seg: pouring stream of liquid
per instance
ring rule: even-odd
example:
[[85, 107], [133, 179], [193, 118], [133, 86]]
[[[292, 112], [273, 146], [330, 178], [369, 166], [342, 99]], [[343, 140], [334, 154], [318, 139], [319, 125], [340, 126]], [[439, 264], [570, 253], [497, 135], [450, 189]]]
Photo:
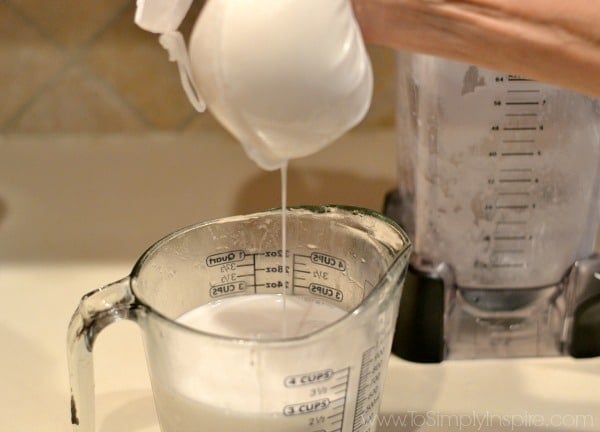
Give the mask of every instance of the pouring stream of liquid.
[[286, 221], [287, 209], [287, 162], [280, 168], [281, 178], [281, 233], [282, 255], [282, 269], [283, 273], [282, 296], [282, 336], [283, 338], [287, 337], [287, 325], [286, 302], [288, 281], [286, 268], [287, 260], [287, 225]]

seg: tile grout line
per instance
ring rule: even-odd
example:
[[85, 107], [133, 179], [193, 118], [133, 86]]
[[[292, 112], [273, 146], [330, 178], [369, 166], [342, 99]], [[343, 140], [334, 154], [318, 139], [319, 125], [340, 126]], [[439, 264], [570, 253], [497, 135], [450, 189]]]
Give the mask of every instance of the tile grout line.
[[112, 17], [83, 43], [80, 47], [78, 54], [82, 73], [91, 80], [93, 80], [109, 92], [111, 98], [116, 99], [138, 118], [144, 127], [153, 128], [152, 124], [140, 110], [135, 105], [130, 103], [112, 84], [95, 73], [84, 58], [86, 53], [97, 43], [101, 36], [111, 29], [130, 9], [130, 3], [126, 2], [118, 9]]
[[37, 32], [39, 36], [43, 38], [53, 45], [58, 51], [65, 52], [65, 47], [50, 33], [49, 33], [42, 27], [24, 11], [20, 7], [9, 0], [4, 0], [5, 4], [9, 7], [14, 14], [18, 16]]
[[[86, 40], [78, 47], [77, 51], [77, 55], [82, 56], [84, 51], [88, 51], [100, 38], [103, 34], [107, 32], [113, 25], [117, 23], [120, 18], [130, 9], [130, 4], [126, 1], [121, 7], [116, 10], [114, 14], [111, 18], [107, 19], [105, 23], [99, 27], [97, 31], [90, 35], [90, 37]], [[131, 25], [134, 25], [133, 20]]]
[[83, 61], [80, 65], [80, 69], [86, 77], [94, 81], [99, 85], [106, 90], [110, 97], [117, 100], [137, 118], [142, 124], [144, 128], [155, 129], [155, 127], [152, 123], [136, 105], [131, 103], [109, 82], [103, 79], [99, 76]]
[[52, 35], [48, 33], [17, 6], [6, 0], [7, 6], [37, 32], [42, 38], [46, 39], [62, 54], [63, 63], [52, 77], [39, 86], [38, 90], [8, 117], [0, 127], [0, 132], [7, 133], [14, 132], [17, 123], [34, 104], [51, 89], [57, 85], [69, 70], [79, 66], [84, 75], [95, 81], [110, 92], [112, 98], [116, 98], [140, 120], [144, 126], [152, 128], [151, 122], [133, 105], [128, 102], [114, 87], [98, 76], [92, 73], [84, 58], [90, 47], [126, 13], [131, 6], [127, 3], [120, 7], [111, 18], [84, 42], [78, 47], [72, 50], [59, 43]]
[[4, 121], [0, 127], [1, 132], [10, 132], [15, 126], [18, 121], [27, 110], [50, 88], [59, 81], [59, 76], [65, 73], [69, 66], [70, 60], [65, 53], [65, 48], [50, 34], [43, 29], [20, 8], [9, 0], [5, 0], [5, 4], [9, 7], [11, 11], [21, 19], [35, 32], [46, 41], [62, 55], [62, 64], [54, 75], [38, 87], [37, 91], [10, 115]]
[[22, 117], [35, 103], [38, 100], [58, 83], [59, 83], [69, 69], [74, 68], [74, 62], [70, 59], [66, 59], [63, 64], [52, 77], [38, 87], [37, 91], [18, 108], [14, 111], [13, 115], [8, 117], [4, 122], [2, 126], [2, 132], [15, 132], [15, 128], [17, 123]]

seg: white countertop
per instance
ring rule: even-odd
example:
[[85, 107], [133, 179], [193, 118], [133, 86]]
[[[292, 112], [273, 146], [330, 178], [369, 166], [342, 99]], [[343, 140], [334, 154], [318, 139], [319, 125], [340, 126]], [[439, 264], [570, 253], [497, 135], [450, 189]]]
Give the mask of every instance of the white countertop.
[[[550, 431], [600, 431], [600, 359], [577, 361], [565, 358], [513, 360], [509, 361], [448, 362], [437, 365], [419, 365], [391, 358], [382, 409], [382, 431], [457, 431], [462, 430], [504, 431], [519, 430]], [[68, 321], [83, 293], [128, 274], [131, 265], [122, 263], [99, 265], [83, 264], [77, 265], [37, 264], [3, 267], [0, 272], [0, 287], [4, 300], [0, 305], [0, 340], [4, 347], [0, 362], [0, 432], [34, 431], [61, 432], [69, 430], [69, 389], [66, 359], [66, 330]], [[98, 339], [94, 350], [96, 382], [98, 432], [159, 432], [139, 331], [132, 322], [120, 322], [105, 330]], [[521, 428], [525, 424], [538, 427], [529, 429]]]

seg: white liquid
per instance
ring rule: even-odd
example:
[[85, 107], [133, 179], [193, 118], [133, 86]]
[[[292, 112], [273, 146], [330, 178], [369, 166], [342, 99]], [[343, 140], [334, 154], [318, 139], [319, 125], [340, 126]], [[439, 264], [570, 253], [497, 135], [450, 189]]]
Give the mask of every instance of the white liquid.
[[[303, 432], [313, 430], [307, 424], [309, 416], [283, 416], [283, 409], [286, 404], [306, 401], [306, 390], [285, 388], [284, 377], [301, 372], [336, 367], [334, 361], [328, 361], [323, 348], [316, 348], [319, 355], [310, 355], [305, 359], [301, 357], [305, 349], [293, 353], [279, 349], [264, 350], [242, 347], [238, 349], [204, 345], [192, 346], [187, 339], [170, 339], [170, 376], [154, 380], [153, 385], [162, 432], [212, 432], [233, 431], [256, 432], [260, 431]], [[226, 298], [197, 308], [181, 316], [177, 321], [190, 327], [214, 334], [244, 338], [264, 339], [281, 337], [281, 319], [282, 295], [261, 294]], [[306, 335], [343, 317], [347, 312], [334, 306], [308, 297], [288, 296], [286, 301], [287, 329], [288, 337]], [[337, 348], [335, 340], [325, 342], [332, 355], [339, 356], [343, 349], [342, 340]], [[300, 396], [293, 396], [295, 391], [300, 391]], [[296, 401], [289, 397], [300, 397]]]
[[[181, 316], [177, 321], [193, 328], [218, 335], [250, 339], [262, 339], [281, 338], [281, 316], [283, 296], [271, 294], [258, 294], [226, 298], [202, 306], [192, 310]], [[319, 329], [345, 315], [346, 311], [324, 302], [301, 296], [286, 296], [286, 309], [287, 337], [292, 337], [304, 335]]]
[[162, 432], [311, 432], [315, 429], [307, 425], [307, 420], [304, 416], [286, 417], [282, 414], [248, 413], [243, 413], [223, 408], [215, 408], [208, 405], [199, 403], [169, 392], [163, 392], [157, 389], [155, 395]]
[[242, 144], [249, 157], [265, 169], [272, 170], [280, 168], [289, 160], [315, 153], [339, 137], [359, 122], [368, 110], [372, 93], [372, 71], [370, 62], [349, 0], [208, 0], [197, 21], [190, 40], [190, 60], [196, 86], [213, 114]]

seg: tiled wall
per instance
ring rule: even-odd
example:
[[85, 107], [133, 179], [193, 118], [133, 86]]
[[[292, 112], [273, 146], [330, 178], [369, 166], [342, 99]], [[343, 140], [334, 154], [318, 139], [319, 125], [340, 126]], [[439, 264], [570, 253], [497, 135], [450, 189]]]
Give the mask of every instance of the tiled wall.
[[[157, 37], [136, 27], [133, 22], [135, 0], [0, 0], [0, 96], [0, 133], [134, 133], [142, 131], [199, 131], [219, 127], [209, 114], [197, 114], [187, 100], [180, 86], [176, 65], [167, 61], [167, 53], [158, 45]], [[393, 57], [386, 49], [371, 47], [370, 51], [375, 70], [376, 82], [374, 99], [370, 113], [361, 128], [391, 127], [393, 123]], [[184, 34], [189, 32], [202, 6], [202, 0], [196, 0], [182, 27]]]

